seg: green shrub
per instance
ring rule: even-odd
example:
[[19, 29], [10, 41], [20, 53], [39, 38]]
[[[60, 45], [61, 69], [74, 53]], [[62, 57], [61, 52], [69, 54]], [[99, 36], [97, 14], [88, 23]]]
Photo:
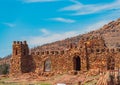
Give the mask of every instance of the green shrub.
[[9, 72], [9, 65], [7, 64], [2, 64], [4, 65], [0, 65], [0, 75], [3, 74], [8, 74]]

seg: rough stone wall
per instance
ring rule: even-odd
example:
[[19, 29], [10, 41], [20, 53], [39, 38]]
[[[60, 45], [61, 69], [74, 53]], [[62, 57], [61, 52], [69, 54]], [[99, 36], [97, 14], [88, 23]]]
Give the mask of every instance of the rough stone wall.
[[[68, 52], [64, 52], [66, 53], [61, 55], [62, 54], [58, 54], [54, 55], [53, 54], [38, 56], [40, 55], [36, 56], [34, 55], [33, 57], [36, 63], [36, 67], [40, 74], [44, 74], [45, 70], [44, 67], [45, 69], [45, 65], [44, 64], [47, 59], [50, 59], [52, 63], [51, 64], [51, 71], [49, 72], [56, 74], [68, 73], [73, 72], [74, 68], [73, 58], [81, 55], [77, 52], [73, 53], [75, 52], [71, 50], [71, 52], [70, 54], [68, 50]], [[80, 60], [81, 58], [81, 70], [86, 70], [86, 66], [85, 68], [86, 64], [86, 62], [81, 56]]]
[[28, 72], [32, 71], [30, 70], [33, 69], [32, 65], [33, 67], [32, 62], [33, 64], [32, 56], [29, 55], [29, 49], [27, 44], [25, 40], [24, 42], [16, 41], [18, 42], [14, 41], [13, 46], [13, 51], [11, 59], [10, 68], [10, 73], [13, 74], [19, 74]]
[[[69, 49], [67, 49], [62, 51], [56, 50], [58, 51], [48, 51], [50, 50], [42, 51], [39, 52], [39, 51], [31, 53], [31, 55], [27, 55], [29, 54], [28, 50], [28, 46], [22, 45], [23, 46], [17, 44], [13, 44], [13, 55], [11, 59], [11, 73], [21, 73], [30, 72], [32, 71], [39, 74], [40, 75], [46, 76], [51, 75], [67, 73], [71, 73], [69, 74], [75, 73], [81, 71], [87, 71], [91, 69], [99, 69], [103, 71], [106, 70], [110, 70], [111, 68], [115, 69], [115, 68], [119, 67], [120, 61], [119, 55], [120, 57], [120, 49], [108, 49], [105, 44], [104, 40], [100, 37], [92, 37], [88, 39], [83, 39], [79, 42], [77, 46], [70, 44]], [[18, 50], [19, 55], [14, 55], [15, 53], [16, 46], [17, 46], [19, 51]], [[24, 53], [24, 48], [26, 51], [26, 53]], [[49, 60], [49, 62], [46, 61]]]

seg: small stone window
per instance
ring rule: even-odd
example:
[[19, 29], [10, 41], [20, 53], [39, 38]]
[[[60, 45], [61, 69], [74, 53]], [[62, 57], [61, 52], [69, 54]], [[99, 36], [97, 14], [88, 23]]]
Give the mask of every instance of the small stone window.
[[76, 44], [75, 47], [76, 48], [77, 48]]
[[116, 50], [112, 49], [111, 48], [111, 52], [114, 52]]
[[49, 54], [49, 51], [46, 51], [47, 54]]
[[118, 52], [120, 52], [120, 48], [119, 47]]
[[44, 64], [44, 71], [47, 72], [51, 71], [51, 60], [49, 59], [47, 59]]
[[15, 55], [17, 55], [18, 54], [18, 50], [16, 49], [15, 51]]
[[96, 52], [99, 53], [101, 51], [98, 49], [96, 49]]
[[24, 55], [26, 55], [26, 49], [24, 49], [23, 52]]

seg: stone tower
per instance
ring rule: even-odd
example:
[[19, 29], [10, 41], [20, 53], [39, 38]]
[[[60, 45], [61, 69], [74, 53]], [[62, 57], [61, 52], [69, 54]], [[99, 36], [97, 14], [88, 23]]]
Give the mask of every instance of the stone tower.
[[28, 67], [29, 63], [29, 59], [28, 61], [29, 57], [29, 49], [26, 41], [23, 42], [19, 41], [14, 41], [13, 44], [12, 48], [13, 48], [12, 56], [11, 61], [10, 67], [10, 71], [11, 75], [12, 73], [16, 73], [19, 74], [29, 72], [29, 67], [28, 69], [29, 65]]

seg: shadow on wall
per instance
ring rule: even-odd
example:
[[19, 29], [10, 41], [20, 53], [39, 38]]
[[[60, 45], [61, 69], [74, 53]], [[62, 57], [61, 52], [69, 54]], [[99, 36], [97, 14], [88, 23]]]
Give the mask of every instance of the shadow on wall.
[[22, 73], [35, 72], [36, 66], [35, 62], [32, 56], [30, 55], [28, 56], [26, 56], [26, 58], [21, 60], [22, 62], [22, 67], [21, 65]]

